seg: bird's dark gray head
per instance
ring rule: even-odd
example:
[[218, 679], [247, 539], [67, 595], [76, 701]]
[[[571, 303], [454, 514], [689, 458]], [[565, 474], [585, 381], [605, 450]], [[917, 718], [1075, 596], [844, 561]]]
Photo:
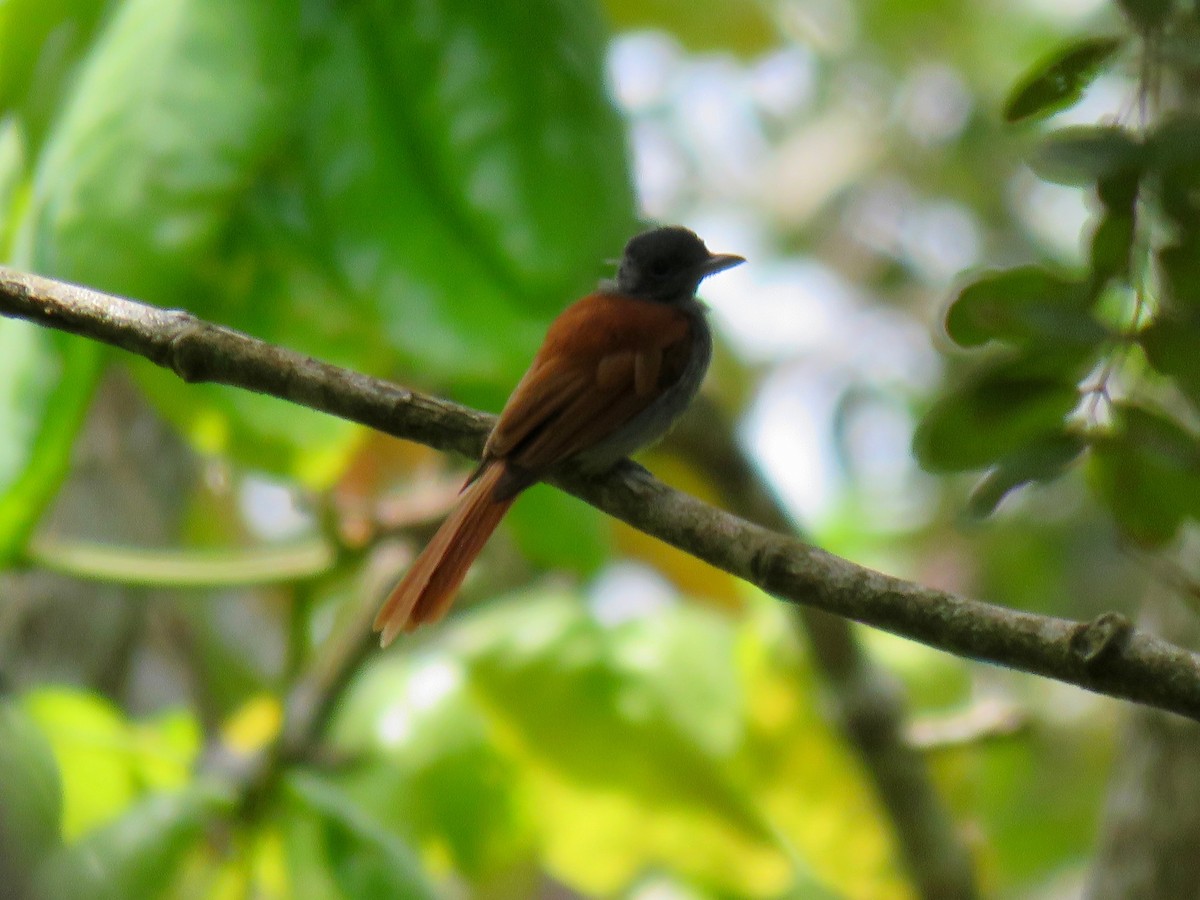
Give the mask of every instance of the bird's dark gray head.
[[626, 244], [615, 282], [616, 291], [636, 297], [664, 302], [683, 302], [693, 297], [701, 280], [710, 275], [744, 262], [742, 257], [729, 254], [712, 254], [695, 233], [681, 226], [669, 226], [652, 229], [637, 235]]

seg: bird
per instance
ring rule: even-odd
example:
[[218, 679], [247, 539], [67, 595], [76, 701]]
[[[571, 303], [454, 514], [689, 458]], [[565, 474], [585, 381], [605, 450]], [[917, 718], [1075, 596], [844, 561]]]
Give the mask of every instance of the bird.
[[710, 252], [698, 235], [684, 227], [671, 224], [640, 232], [626, 243], [615, 276], [564, 309], [550, 325], [542, 345], [505, 404], [487, 440], [479, 464], [467, 480], [453, 509], [382, 605], [373, 626], [385, 648], [400, 634], [440, 620], [451, 606], [467, 571], [520, 493], [563, 464], [571, 463], [587, 474], [602, 474], [633, 452], [660, 439], [697, 393], [712, 356], [712, 338], [704, 306], [695, 296], [702, 279], [745, 262], [742, 256]]

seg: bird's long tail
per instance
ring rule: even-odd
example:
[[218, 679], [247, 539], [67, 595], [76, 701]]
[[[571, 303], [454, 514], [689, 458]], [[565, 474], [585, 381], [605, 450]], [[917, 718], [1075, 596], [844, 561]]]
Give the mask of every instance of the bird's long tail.
[[374, 630], [381, 633], [381, 646], [387, 647], [401, 631], [408, 632], [421, 625], [438, 621], [450, 607], [469, 568], [514, 501], [516, 496], [498, 500], [494, 497], [496, 487], [505, 472], [504, 462], [493, 462], [486, 466], [464, 490], [455, 507], [385, 602], [374, 622]]

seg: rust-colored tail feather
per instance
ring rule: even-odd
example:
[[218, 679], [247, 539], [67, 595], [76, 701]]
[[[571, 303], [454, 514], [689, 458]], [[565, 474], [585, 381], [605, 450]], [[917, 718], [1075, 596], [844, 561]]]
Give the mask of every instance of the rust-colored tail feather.
[[454, 509], [390, 595], [374, 621], [374, 631], [381, 632], [381, 646], [387, 647], [401, 631], [411, 631], [420, 625], [438, 621], [452, 605], [456, 593], [472, 563], [516, 498], [497, 500], [492, 495], [505, 470], [504, 462], [494, 462], [483, 467], [477, 478], [466, 487]]

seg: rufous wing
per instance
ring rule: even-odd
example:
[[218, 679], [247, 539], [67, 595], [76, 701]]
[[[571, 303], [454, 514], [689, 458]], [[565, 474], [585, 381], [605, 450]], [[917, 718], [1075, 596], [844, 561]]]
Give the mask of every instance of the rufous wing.
[[571, 306], [551, 326], [542, 349], [507, 403], [486, 447], [485, 458], [504, 458], [534, 477], [590, 448], [617, 431], [656, 400], [665, 386], [679, 378], [686, 367], [691, 325], [685, 313], [668, 305], [595, 293]]

